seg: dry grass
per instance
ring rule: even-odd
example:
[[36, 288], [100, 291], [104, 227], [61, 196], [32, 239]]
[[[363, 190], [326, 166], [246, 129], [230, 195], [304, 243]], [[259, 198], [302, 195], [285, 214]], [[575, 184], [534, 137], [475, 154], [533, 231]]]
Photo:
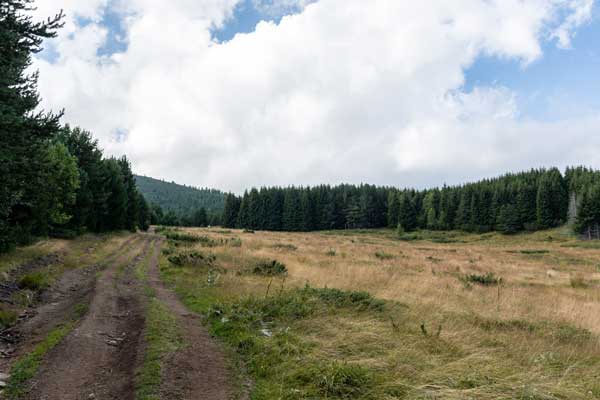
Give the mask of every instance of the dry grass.
[[[428, 240], [405, 242], [396, 240], [392, 231], [299, 233], [258, 232], [249, 234], [234, 230], [225, 234], [213, 230], [189, 229], [189, 233], [208, 236], [214, 239], [238, 237], [242, 240], [242, 247], [221, 246], [210, 249], [220, 266], [232, 272], [219, 276], [212, 294], [221, 301], [254, 295], [264, 296], [270, 279], [244, 273], [254, 259], [278, 260], [286, 265], [289, 273], [285, 278], [274, 278], [270, 292], [306, 285], [365, 291], [394, 305], [384, 318], [375, 315], [346, 313], [319, 316], [301, 321], [292, 329], [311, 344], [310, 358], [320, 360], [342, 360], [386, 372], [386, 384], [395, 385], [398, 395], [385, 398], [504, 399], [545, 399], [600, 398], [600, 246], [579, 247], [576, 241], [560, 230], [513, 236], [451, 233], [452, 243], [438, 243]], [[466, 283], [460, 278], [466, 274], [485, 274], [490, 272], [503, 279], [500, 286], [484, 286]], [[201, 290], [205, 285], [193, 271], [183, 271], [185, 285]], [[423, 336], [421, 323], [428, 333]]]
[[[600, 250], [567, 247], [565, 241], [547, 241], [548, 236], [561, 237], [558, 231], [510, 237], [483, 235], [486, 240], [480, 240], [481, 235], [462, 235], [461, 239], [469, 243], [436, 244], [427, 241], [407, 242], [398, 241], [379, 232], [370, 234], [294, 233], [257, 232], [252, 235], [237, 232], [244, 242], [241, 248], [221, 248], [215, 251], [226, 260], [231, 268], [238, 268], [248, 256], [276, 259], [284, 263], [290, 272], [286, 285], [300, 286], [308, 283], [317, 287], [333, 287], [352, 290], [365, 290], [379, 298], [454, 312], [469, 312], [501, 319], [547, 320], [570, 323], [600, 334], [600, 272], [597, 267], [600, 262]], [[457, 278], [459, 274], [492, 272], [504, 280], [500, 289], [474, 286], [467, 290]], [[290, 243], [298, 248], [294, 251], [286, 251], [277, 245], [281, 243]], [[226, 237], [206, 230], [192, 230], [215, 238]], [[543, 249], [549, 252], [541, 254], [526, 254], [530, 249]], [[394, 256], [386, 259], [377, 258], [376, 253]], [[571, 285], [575, 278], [588, 285]], [[336, 256], [326, 255], [332, 249], [336, 249]]]

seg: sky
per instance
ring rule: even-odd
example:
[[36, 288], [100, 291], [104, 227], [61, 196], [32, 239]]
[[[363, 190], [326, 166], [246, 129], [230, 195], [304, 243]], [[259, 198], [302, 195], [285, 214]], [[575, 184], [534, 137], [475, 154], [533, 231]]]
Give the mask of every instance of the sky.
[[109, 156], [127, 154], [136, 173], [199, 187], [212, 187], [239, 193], [252, 186], [364, 183], [421, 188], [463, 182], [536, 167], [584, 165], [600, 168], [600, 7], [597, 0], [439, 0], [420, 2], [387, 0], [37, 0], [34, 18], [45, 18], [63, 9], [67, 19], [57, 38], [45, 42], [45, 50], [35, 56], [32, 68], [40, 71], [39, 87], [43, 110], [65, 110], [64, 122], [91, 130]]

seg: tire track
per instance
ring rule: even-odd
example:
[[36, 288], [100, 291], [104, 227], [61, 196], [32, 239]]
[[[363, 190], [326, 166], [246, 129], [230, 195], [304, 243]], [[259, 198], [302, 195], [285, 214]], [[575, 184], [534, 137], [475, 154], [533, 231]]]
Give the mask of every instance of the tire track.
[[[89, 310], [77, 328], [49, 353], [32, 384], [26, 399], [63, 400], [96, 399], [134, 399], [135, 370], [138, 349], [144, 325], [144, 314], [141, 302], [140, 286], [132, 278], [132, 268], [148, 251], [151, 241], [149, 236], [136, 235], [136, 239], [131, 245], [131, 249], [124, 255], [116, 258], [97, 280]], [[121, 274], [118, 268], [128, 265]]]
[[[177, 320], [184, 344], [182, 349], [170, 355], [165, 361], [163, 367], [160, 395], [160, 400], [228, 400], [234, 398], [237, 394], [232, 386], [233, 378], [222, 351], [214, 340], [203, 326], [198, 315], [187, 310], [174, 293], [165, 286], [160, 278], [158, 258], [163, 241], [162, 237], [157, 242], [149, 266], [149, 285], [154, 289], [156, 297], [168, 307]], [[245, 393], [241, 398], [246, 398]]]

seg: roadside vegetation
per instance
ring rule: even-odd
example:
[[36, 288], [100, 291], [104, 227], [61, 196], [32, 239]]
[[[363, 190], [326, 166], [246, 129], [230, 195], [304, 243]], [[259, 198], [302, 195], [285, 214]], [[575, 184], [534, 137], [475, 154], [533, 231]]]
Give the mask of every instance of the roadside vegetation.
[[[171, 242], [172, 255], [161, 255], [161, 276], [175, 289], [189, 309], [205, 315], [209, 328], [235, 351], [255, 381], [253, 399], [295, 399], [318, 398], [343, 399], [600, 399], [600, 274], [595, 249], [572, 247], [578, 242], [562, 229], [517, 235], [447, 233], [448, 240], [438, 240], [440, 233], [418, 232], [419, 238], [409, 242], [398, 240], [395, 230], [287, 233], [259, 232], [245, 237], [241, 248], [222, 244], [207, 248], [198, 243], [181, 247]], [[215, 259], [211, 265], [173, 264], [168, 257], [187, 251], [198, 251]], [[220, 243], [223, 233], [193, 228], [184, 232]], [[285, 273], [262, 273], [262, 269], [277, 270], [284, 265]], [[281, 243], [294, 245], [295, 251], [282, 250]]]
[[145, 344], [142, 364], [136, 375], [136, 400], [159, 400], [165, 358], [177, 351], [184, 345], [176, 319], [169, 310], [156, 296], [148, 281], [148, 274], [151, 260], [155, 255], [156, 249], [154, 245], [151, 250], [142, 261], [138, 263], [134, 272], [137, 279], [144, 284], [144, 292], [146, 296], [144, 340]]

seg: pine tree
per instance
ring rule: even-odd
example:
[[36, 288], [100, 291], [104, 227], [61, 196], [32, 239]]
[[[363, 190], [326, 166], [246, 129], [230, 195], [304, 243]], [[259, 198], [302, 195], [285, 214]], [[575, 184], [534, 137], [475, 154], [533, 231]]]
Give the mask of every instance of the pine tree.
[[403, 193], [400, 195], [399, 206], [399, 217], [398, 222], [402, 227], [405, 231], [409, 232], [414, 231], [417, 227], [417, 216], [415, 208], [412, 200], [407, 193]]
[[513, 234], [518, 232], [521, 228], [519, 217], [516, 206], [509, 204], [505, 204], [500, 207], [500, 209], [497, 220], [497, 228], [501, 233], [508, 234]]
[[388, 207], [387, 219], [388, 227], [391, 228], [396, 228], [398, 224], [399, 212], [399, 208], [400, 206], [397, 194], [395, 191], [390, 191], [388, 195], [387, 203]]
[[106, 182], [109, 194], [107, 201], [107, 214], [101, 224], [104, 231], [128, 229], [127, 223], [128, 201], [128, 195], [127, 188], [120, 162], [113, 157], [104, 161]]
[[34, 22], [29, 12], [32, 0], [3, 0], [0, 7], [0, 175], [2, 182], [0, 186], [0, 252], [6, 251], [18, 242], [27, 242], [36, 226], [36, 214], [47, 214], [46, 210], [40, 210], [44, 205], [43, 193], [39, 190], [44, 186], [47, 157], [46, 148], [49, 140], [55, 136], [59, 128], [59, 115], [35, 113], [40, 101], [37, 92], [37, 74], [28, 74], [27, 70], [31, 63], [31, 55], [40, 51], [42, 42], [46, 38], [55, 37], [57, 29], [61, 27], [62, 14], [42, 23]]
[[138, 193], [138, 219], [137, 226], [143, 231], [148, 231], [150, 224], [150, 210], [149, 206], [147, 202], [142, 194]]
[[238, 226], [238, 217], [240, 209], [240, 199], [232, 193], [226, 194], [222, 223], [225, 228], [234, 228]]

